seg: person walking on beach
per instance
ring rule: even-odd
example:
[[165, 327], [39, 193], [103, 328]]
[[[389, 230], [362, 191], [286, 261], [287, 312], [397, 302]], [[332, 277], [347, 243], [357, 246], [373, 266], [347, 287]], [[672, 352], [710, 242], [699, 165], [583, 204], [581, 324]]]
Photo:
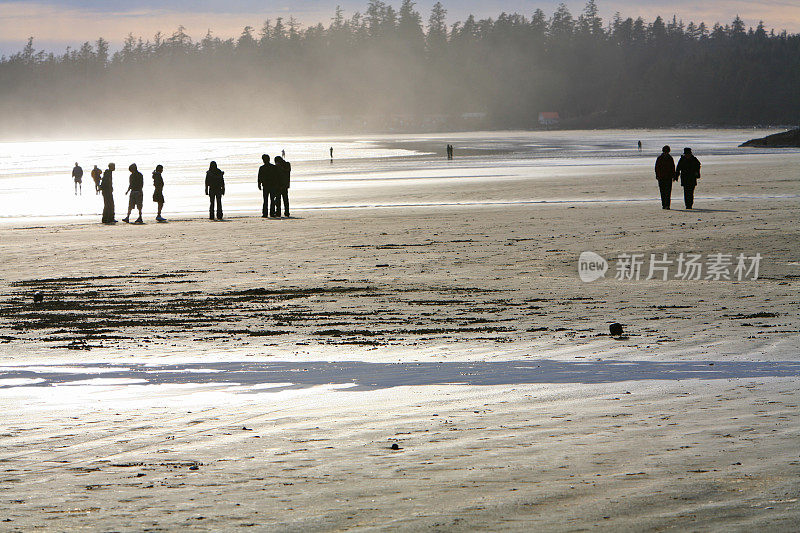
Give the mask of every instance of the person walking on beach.
[[163, 195], [164, 181], [162, 175], [164, 165], [158, 164], [152, 174], [154, 190], [153, 195], [153, 200], [157, 205], [157, 211], [156, 222], [164, 222], [167, 220], [162, 217], [162, 211], [165, 199]]
[[686, 209], [692, 209], [694, 198], [694, 192], [697, 182], [700, 178], [700, 172], [701, 164], [697, 158], [692, 154], [692, 149], [687, 147], [684, 152], [679, 161], [676, 168], [676, 173], [680, 176], [681, 184], [684, 189], [684, 200]]
[[102, 175], [102, 171], [95, 164], [90, 174], [95, 184], [96, 194], [100, 194], [100, 184]]
[[329, 151], [330, 153], [330, 160], [333, 161], [333, 157], [334, 151], [333, 147], [330, 147]]
[[642, 143], [640, 139], [637, 144], [638, 146], [638, 150], [641, 154], [642, 150]]
[[275, 216], [280, 216], [281, 200], [283, 200], [284, 212], [285, 217], [290, 217], [289, 210], [289, 206], [288, 191], [290, 187], [290, 182], [291, 164], [283, 159], [282, 157], [276, 157], [275, 160], [278, 179], [277, 182], [276, 201], [276, 209]]
[[[257, 181], [258, 187], [262, 192], [263, 199], [262, 210], [262, 218], [270, 217], [274, 211], [274, 203], [275, 199], [274, 195], [276, 187], [276, 170], [274, 165], [270, 163], [270, 156], [264, 153], [262, 156], [263, 165], [259, 168]], [[273, 205], [269, 205], [271, 201]]]
[[104, 171], [100, 185], [100, 189], [103, 197], [104, 207], [102, 217], [102, 223], [107, 224], [111, 224], [116, 223], [115, 217], [115, 208], [113, 194], [113, 172], [115, 169], [115, 163], [109, 163], [108, 168]]
[[138, 170], [136, 164], [132, 164], [128, 167], [131, 173], [129, 179], [129, 186], [125, 194], [129, 196], [128, 212], [122, 222], [130, 223], [129, 217], [133, 209], [137, 207], [139, 215], [137, 219], [134, 223], [139, 224], [143, 224], [142, 214], [143, 200], [143, 187], [144, 183], [143, 176]]
[[661, 197], [662, 209], [670, 210], [672, 182], [677, 180], [674, 160], [670, 153], [670, 146], [663, 146], [661, 155], [656, 159], [655, 166], [655, 172], [659, 187]]
[[216, 161], [211, 161], [209, 168], [206, 174], [205, 185], [205, 191], [208, 196], [210, 201], [209, 214], [209, 219], [214, 220], [214, 207], [216, 202], [216, 218], [221, 221], [223, 217], [222, 202], [222, 197], [225, 193], [224, 172], [218, 169]]
[[79, 165], [77, 161], [72, 171], [72, 176], [74, 180], [75, 191], [75, 195], [78, 195], [80, 191], [82, 195], [82, 183], [83, 169]]

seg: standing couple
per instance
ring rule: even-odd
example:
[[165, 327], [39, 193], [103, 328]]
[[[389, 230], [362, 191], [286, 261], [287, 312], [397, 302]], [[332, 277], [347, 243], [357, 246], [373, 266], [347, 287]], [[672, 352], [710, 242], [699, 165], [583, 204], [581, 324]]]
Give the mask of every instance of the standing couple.
[[663, 209], [670, 210], [672, 182], [678, 180], [679, 176], [684, 190], [684, 201], [686, 209], [692, 209], [694, 198], [694, 191], [700, 176], [701, 163], [693, 154], [691, 148], [685, 148], [676, 168], [669, 146], [664, 146], [661, 154], [657, 159], [655, 165], [655, 172], [660, 191]]
[[280, 218], [282, 199], [284, 207], [284, 217], [290, 217], [289, 210], [288, 190], [290, 187], [290, 181], [291, 165], [280, 156], [276, 156], [274, 160], [275, 164], [270, 163], [270, 156], [265, 153], [262, 157], [263, 165], [259, 168], [257, 181], [258, 187], [262, 191], [263, 197], [262, 217]]

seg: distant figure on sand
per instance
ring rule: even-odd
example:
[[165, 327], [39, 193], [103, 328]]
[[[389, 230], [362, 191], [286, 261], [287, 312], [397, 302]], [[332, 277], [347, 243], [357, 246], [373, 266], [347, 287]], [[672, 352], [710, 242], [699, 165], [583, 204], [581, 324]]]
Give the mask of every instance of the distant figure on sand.
[[139, 216], [135, 222], [137, 224], [143, 224], [142, 214], [143, 200], [143, 187], [144, 183], [143, 176], [138, 170], [136, 164], [132, 164], [128, 167], [131, 173], [129, 179], [129, 186], [125, 194], [129, 194], [129, 198], [128, 211], [126, 216], [123, 220], [123, 222], [128, 223], [130, 222], [129, 218], [131, 213], [134, 208], [138, 209]]
[[95, 184], [96, 194], [100, 194], [100, 184], [102, 176], [102, 171], [95, 164], [94, 167], [91, 171], [91, 176]]
[[82, 195], [82, 182], [83, 170], [76, 161], [74, 168], [73, 168], [72, 172], [72, 176], [74, 180], [75, 191], [75, 195], [78, 195], [80, 191]]
[[219, 169], [215, 161], [211, 161], [209, 168], [206, 174], [205, 185], [205, 191], [210, 200], [209, 217], [212, 221], [214, 218], [214, 207], [216, 202], [216, 217], [219, 221], [223, 218], [222, 201], [222, 197], [225, 193], [224, 172]]
[[692, 154], [692, 149], [687, 147], [684, 152], [679, 161], [676, 168], [676, 172], [680, 177], [682, 185], [684, 189], [684, 194], [685, 208], [692, 209], [694, 198], [694, 192], [697, 182], [700, 178], [700, 172], [701, 164], [697, 158]]
[[659, 187], [661, 197], [662, 209], [670, 210], [672, 182], [677, 180], [674, 160], [670, 153], [670, 146], [663, 146], [662, 153], [656, 160], [655, 165], [655, 172]]
[[331, 161], [333, 161], [333, 157], [334, 151], [333, 147], [330, 147], [329, 153], [330, 151], [330, 157]]
[[262, 156], [263, 165], [259, 168], [257, 181], [258, 187], [262, 192], [263, 199], [262, 210], [262, 218], [273, 216], [274, 210], [275, 194], [277, 186], [277, 170], [274, 165], [270, 163], [270, 156], [264, 153]]
[[281, 152], [281, 158], [282, 156], [285, 160], [286, 153], [285, 155], [285, 151], [283, 148]]
[[153, 200], [157, 205], [157, 212], [156, 221], [160, 222], [164, 222], [167, 220], [162, 217], [162, 211], [164, 203], [163, 189], [164, 185], [164, 181], [162, 175], [163, 169], [163, 165], [159, 164], [152, 173], [153, 184], [154, 188], [153, 196]]
[[453, 145], [449, 144], [447, 144], [447, 156], [448, 160], [452, 160], [453, 158]]
[[642, 143], [640, 139], [637, 144], [638, 144], [638, 150], [641, 154], [642, 150]]
[[100, 186], [100, 189], [103, 197], [104, 207], [102, 217], [102, 223], [107, 224], [112, 224], [116, 222], [114, 218], [115, 214], [115, 208], [113, 194], [113, 172], [115, 169], [115, 163], [109, 163], [108, 168], [104, 171]]
[[282, 157], [275, 157], [275, 168], [276, 166], [278, 176], [276, 198], [277, 202], [275, 216], [280, 216], [281, 199], [283, 200], [284, 212], [284, 217], [290, 217], [289, 206], [288, 191], [290, 187], [290, 182], [291, 164], [283, 159]]

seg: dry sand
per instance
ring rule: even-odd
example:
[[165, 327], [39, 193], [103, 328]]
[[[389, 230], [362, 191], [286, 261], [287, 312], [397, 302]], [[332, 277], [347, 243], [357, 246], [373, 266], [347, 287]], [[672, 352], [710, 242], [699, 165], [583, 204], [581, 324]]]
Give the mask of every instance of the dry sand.
[[[505, 180], [482, 196], [466, 183], [453, 184], [449, 195], [459, 201], [543, 199], [568, 201], [549, 203], [294, 211], [297, 219], [234, 218], [224, 222], [189, 220], [141, 226], [72, 225], [0, 228], [0, 445], [0, 530], [226, 530], [248, 525], [260, 530], [424, 529], [457, 530], [796, 530], [800, 519], [800, 370], [798, 154], [706, 163], [695, 211], [682, 210], [675, 190], [672, 212], [661, 211], [659, 202], [591, 202], [596, 197], [640, 198], [657, 193], [655, 182], [636, 167], [554, 181]], [[585, 285], [577, 276], [577, 256], [588, 249], [612, 258], [620, 253], [761, 253], [760, 279], [741, 281], [624, 281], [611, 278]], [[627, 337], [614, 340], [606, 334], [612, 321], [624, 323]], [[35, 291], [46, 296], [41, 305], [31, 303]]]

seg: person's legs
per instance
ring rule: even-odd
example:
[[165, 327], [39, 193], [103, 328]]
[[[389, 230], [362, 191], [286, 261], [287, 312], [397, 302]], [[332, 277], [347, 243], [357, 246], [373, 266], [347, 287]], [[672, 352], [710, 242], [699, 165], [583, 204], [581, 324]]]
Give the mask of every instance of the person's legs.
[[[290, 217], [289, 208], [288, 189], [284, 189], [281, 191], [281, 195], [283, 199], [284, 211], [284, 216], [286, 217]], [[280, 209], [280, 204], [279, 207]]]
[[262, 211], [262, 217], [268, 217], [270, 213], [269, 208], [270, 197], [268, 189], [266, 187], [262, 189], [263, 200]]
[[662, 206], [663, 209], [670, 209], [671, 200], [672, 180], [659, 180], [659, 186], [661, 198]]
[[212, 191], [209, 194], [210, 205], [209, 210], [209, 217], [212, 221], [215, 218], [214, 213], [214, 209], [215, 195]]
[[162, 217], [163, 202], [158, 202], [157, 206], [157, 219], [161, 219]]
[[688, 209], [692, 209], [693, 203], [694, 191], [694, 187], [686, 186], [684, 189], [684, 195], [685, 207]]
[[102, 221], [104, 223], [112, 223], [114, 220], [114, 204], [113, 197], [112, 193], [108, 192], [103, 192], [104, 207]]
[[217, 214], [217, 219], [220, 220], [223, 218], [222, 200], [222, 196], [221, 192], [216, 194]]
[[280, 216], [280, 211], [279, 200], [277, 191], [272, 190], [274, 191], [270, 191], [270, 206], [269, 213], [270, 217], [276, 217]]
[[143, 201], [142, 203], [141, 193], [139, 193], [140, 195], [137, 206], [136, 205], [138, 212], [138, 217], [136, 221], [137, 223], [141, 223], [143, 222], [142, 213]]

